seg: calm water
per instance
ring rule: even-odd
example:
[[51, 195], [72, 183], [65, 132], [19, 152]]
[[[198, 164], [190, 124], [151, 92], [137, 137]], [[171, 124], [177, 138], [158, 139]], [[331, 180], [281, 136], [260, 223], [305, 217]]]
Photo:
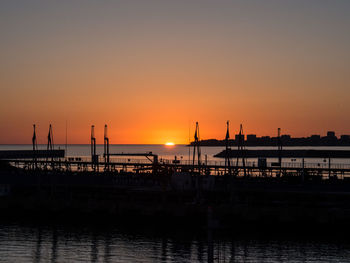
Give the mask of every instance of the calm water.
[[[176, 157], [180, 160], [188, 160], [192, 158], [192, 153], [193, 147], [189, 147], [185, 145], [166, 146], [164, 145], [110, 145], [110, 153], [140, 153], [151, 152], [155, 154], [158, 154], [159, 158], [172, 159]], [[69, 156], [90, 156], [91, 152], [90, 145], [86, 144], [84, 145], [68, 145], [66, 155]], [[202, 160], [216, 161], [222, 161], [224, 160], [213, 156], [226, 148], [224, 147], [201, 147]], [[0, 145], [0, 150], [31, 150], [33, 146], [29, 145]], [[283, 149], [305, 149], [350, 150], [350, 147], [346, 146], [347, 147], [286, 147]], [[328, 160], [318, 159], [306, 159], [304, 163], [321, 163], [328, 162]], [[350, 164], [350, 159], [333, 159], [331, 163]], [[103, 156], [103, 145], [97, 145], [96, 149], [98, 155]], [[276, 147], [247, 147], [247, 149], [276, 149]], [[55, 149], [65, 149], [65, 145], [55, 145]], [[46, 149], [46, 145], [39, 145], [38, 149]], [[270, 158], [267, 162], [275, 162], [278, 158], [274, 159]], [[302, 159], [297, 159], [292, 162], [302, 163]], [[283, 159], [283, 162], [291, 162], [291, 159]], [[257, 161], [253, 159], [247, 161]], [[235, 147], [231, 148], [235, 150]]]
[[[140, 153], [151, 152], [158, 155], [162, 158], [172, 159], [176, 156], [180, 159], [189, 159], [189, 156], [192, 152], [192, 148], [185, 145], [176, 145], [172, 146], [158, 145], [110, 145], [110, 153]], [[91, 150], [90, 145], [87, 144], [83, 145], [68, 145], [66, 156], [88, 156], [91, 154]], [[224, 149], [224, 147], [202, 147], [202, 151], [203, 159], [206, 154], [208, 158], [212, 159], [214, 155], [218, 153]], [[28, 150], [32, 149], [32, 145], [0, 145], [0, 150]], [[97, 145], [96, 149], [98, 155], [103, 155], [103, 145]], [[55, 149], [65, 149], [65, 145], [55, 145]], [[41, 149], [46, 149], [46, 145], [39, 145], [38, 148]]]
[[[169, 233], [140, 230], [129, 230], [119, 227], [112, 227], [101, 229], [85, 226], [46, 226], [0, 223], [0, 262], [208, 262], [208, 240], [205, 235], [185, 234], [180, 231]], [[339, 242], [336, 237], [329, 240], [317, 239], [302, 239], [295, 237], [280, 237], [276, 238], [226, 235], [223, 239], [214, 235], [212, 243], [214, 262], [350, 262], [350, 244], [345, 241]]]

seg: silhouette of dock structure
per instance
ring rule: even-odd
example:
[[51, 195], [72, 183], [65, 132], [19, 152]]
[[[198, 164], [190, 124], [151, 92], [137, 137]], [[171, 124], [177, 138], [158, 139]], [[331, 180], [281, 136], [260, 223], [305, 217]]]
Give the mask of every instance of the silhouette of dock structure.
[[[91, 130], [91, 157], [66, 157], [63, 151], [54, 150], [52, 131], [50, 127], [47, 150], [38, 150], [36, 146], [36, 136], [34, 128], [33, 143], [33, 150], [17, 152], [0, 152], [0, 206], [10, 214], [27, 213], [31, 215], [40, 215], [48, 213], [65, 216], [93, 214], [112, 216], [129, 216], [133, 218], [144, 216], [155, 219], [167, 217], [162, 222], [169, 222], [173, 219], [177, 224], [179, 218], [199, 224], [207, 224], [213, 227], [236, 226], [235, 222], [272, 224], [291, 222], [302, 227], [308, 224], [330, 224], [347, 226], [350, 219], [350, 165], [331, 162], [333, 155], [327, 155], [329, 161], [315, 164], [290, 162], [283, 161], [285, 151], [280, 144], [272, 156], [279, 161], [272, 161], [256, 151], [253, 156], [258, 157], [258, 161], [250, 161], [249, 152], [242, 141], [237, 150], [233, 150], [228, 146], [226, 150], [235, 151], [236, 156], [224, 153], [225, 160], [202, 160], [199, 142], [199, 126], [197, 122], [195, 135], [196, 147], [192, 160], [165, 159], [152, 152], [138, 153], [110, 153], [106, 126], [104, 140], [104, 154], [100, 156], [96, 154], [96, 140], [93, 126]], [[243, 135], [243, 129], [241, 125], [239, 134]], [[229, 141], [229, 131], [225, 135]]]
[[[281, 145], [275, 150], [247, 150], [241, 141], [237, 150], [231, 149], [227, 143], [225, 150], [217, 154], [218, 160], [208, 160], [202, 161], [199, 136], [199, 126], [197, 122], [196, 127], [194, 148], [192, 160], [167, 159], [161, 158], [156, 154], [151, 152], [137, 153], [111, 153], [109, 149], [109, 141], [106, 124], [104, 128], [104, 152], [102, 156], [96, 155], [96, 142], [94, 126], [91, 127], [91, 157], [83, 156], [66, 157], [64, 150], [54, 150], [52, 127], [49, 128], [47, 150], [38, 150], [36, 144], [36, 134], [35, 125], [33, 125], [33, 150], [9, 151], [0, 151], [0, 161], [8, 163], [14, 167], [26, 170], [40, 170], [86, 172], [111, 173], [126, 172], [163, 174], [176, 173], [186, 173], [198, 175], [260, 177], [270, 177], [293, 176], [306, 178], [314, 176], [325, 179], [330, 178], [345, 179], [350, 176], [350, 164], [341, 164], [332, 160], [337, 158], [350, 159], [350, 151], [340, 150], [300, 150], [296, 149], [290, 150], [282, 149]], [[322, 158], [324, 162], [310, 163], [304, 163], [306, 158]], [[299, 158], [303, 159], [301, 163], [290, 161], [283, 161], [283, 159]], [[227, 123], [226, 141], [229, 142], [229, 127]], [[241, 124], [239, 137], [243, 137], [243, 130]], [[277, 158], [278, 162], [269, 159]], [[282, 140], [276, 140], [280, 145]], [[279, 128], [278, 139], [281, 134]], [[225, 159], [220, 161], [220, 157]]]

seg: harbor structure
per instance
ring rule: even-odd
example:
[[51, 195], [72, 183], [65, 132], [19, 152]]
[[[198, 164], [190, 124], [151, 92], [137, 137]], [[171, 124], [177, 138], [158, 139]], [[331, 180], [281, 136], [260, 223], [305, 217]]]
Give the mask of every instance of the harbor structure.
[[[37, 150], [36, 142], [33, 138], [33, 151], [0, 151], [0, 182], [2, 194], [0, 206], [11, 213], [20, 213], [24, 211], [57, 212], [65, 214], [73, 211], [78, 215], [97, 212], [114, 216], [143, 216], [181, 218], [187, 221], [196, 221], [205, 223], [209, 205], [211, 217], [218, 222], [217, 227], [230, 227], [235, 222], [268, 223], [272, 221], [279, 223], [289, 222], [297, 225], [309, 223], [326, 224], [344, 224], [350, 220], [350, 165], [331, 163], [330, 159], [341, 158], [350, 158], [350, 151], [319, 151], [287, 150], [279, 147], [275, 150], [247, 150], [242, 143], [235, 151], [228, 146], [223, 153], [219, 153], [224, 160], [201, 162], [200, 145], [196, 144], [196, 150], [192, 160], [160, 159], [157, 154], [151, 152], [141, 153], [114, 153], [109, 151], [109, 141], [106, 124], [104, 135], [104, 155], [99, 157], [96, 153], [96, 139], [94, 135], [94, 126], [91, 127], [91, 157], [66, 157], [64, 150], [54, 150], [52, 127], [49, 129], [48, 150]], [[302, 163], [286, 162], [282, 159], [296, 156], [304, 158], [327, 157], [330, 162], [317, 165]], [[252, 158], [266, 158], [264, 162], [256, 163], [248, 160]], [[194, 139], [199, 141], [199, 126], [197, 122]], [[278, 158], [277, 166], [273, 161], [269, 162], [267, 158]], [[240, 138], [244, 137], [242, 124], [239, 131]], [[229, 139], [229, 126], [227, 122], [226, 138]], [[236, 165], [231, 167], [232, 159], [237, 159]]]

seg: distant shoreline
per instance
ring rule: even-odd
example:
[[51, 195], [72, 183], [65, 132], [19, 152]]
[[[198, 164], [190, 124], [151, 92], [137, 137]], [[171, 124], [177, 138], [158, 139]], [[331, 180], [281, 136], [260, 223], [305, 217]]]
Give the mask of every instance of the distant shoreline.
[[[283, 145], [283, 147], [349, 147], [350, 145], [350, 144], [348, 145]], [[246, 144], [243, 146], [250, 147], [277, 147], [277, 145], [246, 145]], [[214, 145], [198, 144], [202, 147], [224, 147], [227, 145]], [[231, 144], [228, 146], [233, 147], [237, 147], [239, 146], [235, 144]], [[186, 145], [186, 146], [191, 147], [195, 146], [193, 145], [195, 144]]]
[[[280, 144], [287, 147], [305, 147], [309, 146], [316, 147], [322, 147], [329, 146], [333, 147], [337, 146], [341, 147], [350, 146], [350, 140], [343, 140], [339, 139], [333, 140], [321, 139], [318, 141], [314, 141], [308, 138], [296, 138], [285, 140], [281, 139], [279, 143], [277, 138], [272, 138], [268, 139], [264, 139], [252, 141], [246, 140], [243, 143], [244, 146], [259, 147], [276, 147]], [[203, 140], [199, 141], [199, 146], [212, 147], [226, 147], [226, 141], [224, 140], [208, 139], [210, 140]], [[238, 146], [238, 141], [234, 140], [229, 140], [228, 143], [229, 146]], [[194, 146], [195, 142], [191, 142], [190, 146]]]
[[[167, 146], [164, 144], [110, 144], [110, 146]], [[21, 143], [17, 143], [15, 144], [0, 144], [0, 146], [23, 146], [21, 145], [27, 146], [31, 146], [33, 145], [29, 143], [19, 144]], [[71, 143], [73, 144], [67, 144], [67, 146], [90, 146], [90, 144], [88, 143], [81, 144], [77, 144]], [[175, 144], [174, 146], [188, 146], [188, 144]], [[65, 144], [57, 143], [59, 144], [55, 144], [55, 146], [65, 146]], [[105, 144], [101, 143], [98, 143], [95, 145], [99, 146], [103, 146]], [[45, 143], [40, 143], [39, 146], [46, 145], [48, 145]], [[171, 147], [173, 147], [172, 146], [168, 146]]]

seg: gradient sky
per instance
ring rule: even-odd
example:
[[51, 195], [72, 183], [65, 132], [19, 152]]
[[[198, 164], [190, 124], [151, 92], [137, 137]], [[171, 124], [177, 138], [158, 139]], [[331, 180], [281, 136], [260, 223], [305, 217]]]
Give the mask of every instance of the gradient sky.
[[238, 132], [239, 124], [243, 123], [245, 132], [260, 135], [275, 135], [278, 127], [282, 127], [282, 133], [294, 136], [307, 136], [311, 134], [325, 134], [327, 130], [335, 130], [337, 134], [350, 134], [350, 1], [324, 0], [261, 1], [197, 0], [138, 0], [113, 1], [107, 0], [28, 1], [4, 0], [0, 2], [0, 144], [31, 143], [32, 124], [36, 123], [38, 127], [38, 143], [45, 143], [49, 124], [53, 125], [56, 143], [65, 143], [65, 126], [68, 122], [68, 143], [89, 143], [91, 123], [96, 126], [97, 143], [103, 143], [103, 125], [108, 123], [111, 143], [164, 143], [169, 140], [178, 143], [188, 143], [189, 126], [192, 134], [196, 120], [200, 122], [201, 138], [225, 138], [225, 120], [231, 121], [231, 135]]

